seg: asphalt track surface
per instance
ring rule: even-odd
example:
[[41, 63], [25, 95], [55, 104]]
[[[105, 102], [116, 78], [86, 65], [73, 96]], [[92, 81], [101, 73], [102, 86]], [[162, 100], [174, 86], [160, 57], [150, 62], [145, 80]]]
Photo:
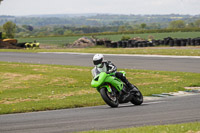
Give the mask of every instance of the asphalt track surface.
[[[104, 55], [106, 60], [110, 60], [119, 68], [136, 69], [153, 70], [170, 71], [191, 72], [200, 73], [200, 56], [196, 57], [178, 56], [158, 56], [136, 55]], [[4, 52], [0, 52], [0, 61], [17, 62], [29, 63], [46, 64], [70, 65], [87, 66], [93, 66], [92, 62], [92, 58], [94, 54], [90, 54], [68, 53], [20, 53]]]
[[200, 95], [193, 95], [191, 96], [178, 97], [166, 98], [161, 100], [155, 101], [148, 101], [140, 106], [135, 106], [131, 104], [123, 104], [116, 108], [111, 108], [106, 105], [102, 106], [91, 107], [71, 109], [67, 109], [59, 110], [28, 113], [17, 114], [3, 115], [0, 116], [0, 132], [3, 133], [63, 133], [79, 131], [96, 130], [119, 128], [131, 127], [135, 126], [154, 125], [170, 124], [190, 122], [200, 121]]
[[[123, 104], [118, 108], [111, 108], [106, 105], [102, 106], [91, 107], [50, 111], [46, 111], [29, 113], [14, 114], [4, 115], [0, 115], [0, 133], [33, 133], [37, 132], [44, 133], [60, 133], [80, 131], [95, 130], [110, 129], [130, 127], [149, 125], [156, 125], [180, 123], [200, 121], [200, 94], [196, 94], [196, 95], [180, 97], [170, 97], [154, 101], [146, 101], [140, 106], [135, 106], [131, 104]], [[200, 57], [185, 57], [149, 56], [110, 55], [105, 55], [106, 59], [110, 60], [120, 68], [139, 69], [172, 71], [191, 72], [200, 73]], [[60, 53], [11, 53], [7, 52], [4, 53], [0, 52], [0, 61], [46, 64], [73, 65], [88, 66], [92, 66], [92, 60], [93, 54], [82, 54]]]

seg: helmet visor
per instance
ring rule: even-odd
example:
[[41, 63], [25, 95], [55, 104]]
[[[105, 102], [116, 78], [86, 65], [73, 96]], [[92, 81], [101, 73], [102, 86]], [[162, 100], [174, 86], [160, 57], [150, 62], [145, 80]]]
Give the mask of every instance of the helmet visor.
[[95, 60], [93, 61], [94, 65], [98, 65], [102, 63], [103, 59], [102, 57], [100, 60]]

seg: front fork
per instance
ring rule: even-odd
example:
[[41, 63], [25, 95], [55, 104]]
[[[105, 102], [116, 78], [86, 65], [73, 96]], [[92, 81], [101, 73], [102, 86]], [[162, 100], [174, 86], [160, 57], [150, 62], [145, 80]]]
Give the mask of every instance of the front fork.
[[98, 86], [97, 91], [100, 92], [100, 89], [104, 87], [108, 90], [109, 93], [112, 93], [112, 89], [111, 89], [110, 85], [104, 85], [99, 87]]

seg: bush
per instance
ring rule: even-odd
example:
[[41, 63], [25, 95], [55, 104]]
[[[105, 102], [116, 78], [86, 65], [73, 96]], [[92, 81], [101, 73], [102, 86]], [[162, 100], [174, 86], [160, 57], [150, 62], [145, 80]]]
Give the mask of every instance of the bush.
[[122, 36], [121, 40], [123, 41], [127, 41], [128, 40], [132, 38], [129, 36]]

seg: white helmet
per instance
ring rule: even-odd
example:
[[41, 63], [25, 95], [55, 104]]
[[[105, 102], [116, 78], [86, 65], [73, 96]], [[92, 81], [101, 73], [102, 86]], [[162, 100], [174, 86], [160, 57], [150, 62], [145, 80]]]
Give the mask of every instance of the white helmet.
[[102, 64], [104, 57], [102, 54], [95, 54], [93, 58], [93, 62], [95, 66], [100, 67]]

